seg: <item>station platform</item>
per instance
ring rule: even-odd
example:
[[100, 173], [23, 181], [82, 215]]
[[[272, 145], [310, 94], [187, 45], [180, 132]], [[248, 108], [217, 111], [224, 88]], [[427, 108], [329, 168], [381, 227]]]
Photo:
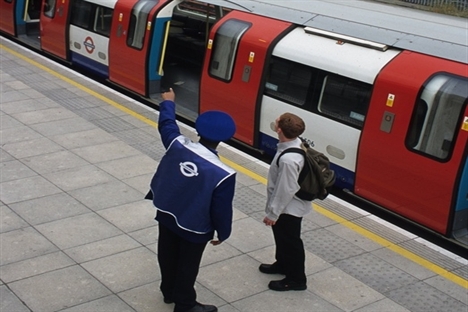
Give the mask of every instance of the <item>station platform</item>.
[[[152, 203], [144, 199], [152, 176], [164, 151], [156, 126], [158, 112], [14, 44], [0, 36], [1, 122], [0, 239], [0, 312], [42, 311], [91, 312], [106, 311], [171, 312], [174, 304], [165, 304], [159, 289], [160, 274], [156, 254], [157, 224]], [[207, 246], [196, 284], [199, 302], [217, 305], [220, 312], [399, 311], [468, 312], [468, 261], [430, 244], [332, 196], [313, 204], [312, 211], [303, 221], [302, 235], [306, 250], [306, 268], [308, 287], [306, 291], [276, 292], [268, 289], [268, 281], [282, 279], [281, 275], [266, 275], [259, 272], [258, 265], [274, 261], [274, 242], [271, 229], [263, 224], [268, 165], [223, 144], [219, 148], [221, 159], [238, 171], [232, 236], [219, 246]], [[181, 124], [182, 133], [196, 140], [197, 136], [193, 129]]]

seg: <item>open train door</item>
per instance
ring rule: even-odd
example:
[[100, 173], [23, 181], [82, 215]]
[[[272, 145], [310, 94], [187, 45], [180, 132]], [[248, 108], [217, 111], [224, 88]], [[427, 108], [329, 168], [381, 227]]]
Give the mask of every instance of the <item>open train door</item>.
[[[256, 136], [259, 120], [258, 114], [263, 90], [261, 83], [266, 62], [275, 44], [291, 27], [290, 23], [237, 11], [228, 14], [213, 26], [209, 38], [202, 74], [200, 93], [200, 113], [209, 110], [222, 110], [228, 113], [234, 118], [237, 128], [235, 138], [251, 146], [256, 146]], [[226, 96], [235, 94], [238, 96]]]
[[[458, 224], [463, 227], [466, 233], [468, 207], [467, 203], [468, 189], [461, 189], [468, 184], [462, 181], [462, 172], [466, 165], [466, 147], [468, 139], [468, 118], [467, 114], [468, 82], [466, 76], [468, 65], [444, 60], [415, 53], [403, 52], [384, 68], [377, 78], [369, 109], [363, 129], [359, 148], [356, 175], [355, 193], [392, 211], [445, 235]], [[465, 217], [464, 221], [455, 223], [454, 219], [455, 213], [459, 219]], [[457, 195], [461, 198], [457, 204]]]
[[63, 0], [59, 1], [53, 0], [44, 0], [43, 3], [42, 12], [40, 16], [40, 25], [41, 47], [43, 50], [51, 54], [64, 60], [68, 59], [68, 16], [70, 9], [70, 0]]
[[111, 34], [109, 44], [109, 79], [114, 82], [142, 95], [149, 96], [154, 93], [160, 93], [160, 81], [163, 74], [161, 68], [163, 60], [165, 40], [173, 9], [181, 0], [170, 1], [164, 0], [159, 1], [143, 0], [121, 0], [116, 3], [114, 11]]

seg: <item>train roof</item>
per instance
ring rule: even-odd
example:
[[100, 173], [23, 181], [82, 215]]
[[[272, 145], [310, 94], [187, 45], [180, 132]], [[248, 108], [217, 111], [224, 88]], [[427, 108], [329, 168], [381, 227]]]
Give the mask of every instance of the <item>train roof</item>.
[[384, 44], [395, 48], [414, 51], [464, 63], [468, 63], [468, 19], [419, 10], [401, 6], [385, 4], [377, 2], [356, 0], [326, 0], [290, 0], [286, 1], [270, 0], [204, 0], [205, 2], [291, 22], [295, 24], [314, 28]]

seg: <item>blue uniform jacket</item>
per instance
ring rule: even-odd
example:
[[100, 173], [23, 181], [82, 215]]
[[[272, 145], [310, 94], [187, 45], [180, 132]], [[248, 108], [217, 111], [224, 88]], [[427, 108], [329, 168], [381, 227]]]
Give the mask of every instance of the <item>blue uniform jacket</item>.
[[157, 210], [156, 220], [187, 240], [194, 242], [206, 242], [212, 239], [216, 230], [219, 241], [224, 241], [230, 236], [232, 227], [232, 203], [235, 187], [235, 171], [221, 162], [216, 151], [194, 142], [181, 134], [175, 120], [175, 103], [165, 100], [160, 105], [160, 112], [158, 128], [166, 151], [151, 182], [151, 190], [153, 203]]

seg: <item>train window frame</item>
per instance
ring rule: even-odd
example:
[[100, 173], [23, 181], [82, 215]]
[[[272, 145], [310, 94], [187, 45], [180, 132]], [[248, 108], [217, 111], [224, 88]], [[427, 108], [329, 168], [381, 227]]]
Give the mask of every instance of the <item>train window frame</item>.
[[[465, 108], [468, 104], [468, 78], [447, 73], [441, 72], [433, 75], [424, 83], [418, 95], [409, 125], [405, 141], [406, 148], [413, 152], [420, 154], [440, 162], [446, 162], [450, 160], [460, 128]], [[453, 91], [457, 88], [458, 94], [449, 91]], [[446, 130], [445, 131], [441, 137], [442, 130]], [[458, 103], [454, 102], [458, 99]]]
[[[300, 63], [285, 59], [280, 57], [272, 56], [269, 62], [264, 87], [264, 94], [274, 98], [296, 106], [303, 107], [308, 103], [308, 97], [310, 86], [314, 82], [317, 70], [314, 68]], [[286, 74], [286, 80], [279, 76]], [[276, 65], [281, 68], [276, 69]], [[304, 90], [301, 95], [300, 90]], [[309, 77], [305, 77], [308, 73]], [[301, 75], [296, 74], [301, 72]], [[297, 79], [291, 79], [297, 77]]]
[[57, 2], [57, 0], [46, 0], [44, 1], [43, 10], [43, 15], [50, 18], [54, 18], [55, 14], [55, 10]]
[[[236, 60], [240, 41], [243, 36], [252, 25], [252, 23], [236, 19], [227, 19], [217, 30], [214, 37], [208, 71], [209, 75], [214, 78], [227, 82], [231, 81], [234, 69], [235, 60]], [[237, 27], [231, 27], [231, 25], [235, 26]]]
[[[323, 78], [317, 107], [318, 111], [325, 116], [338, 120], [352, 126], [362, 129], [366, 117], [370, 102], [372, 93], [372, 85], [364, 82], [347, 77], [331, 73], [327, 73]], [[333, 87], [336, 90], [329, 90]], [[355, 96], [345, 96], [350, 94]]]
[[72, 2], [70, 21], [70, 24], [84, 29], [89, 30], [92, 19], [89, 19], [90, 15], [94, 14], [95, 8], [94, 10], [95, 5], [93, 3], [82, 0], [76, 0]]
[[93, 26], [93, 31], [101, 35], [108, 37], [110, 36], [113, 12], [114, 10], [110, 8], [101, 6], [97, 6], [95, 12], [95, 16]]
[[149, 14], [154, 7], [159, 3], [159, 1], [151, 0], [140, 0], [133, 6], [130, 17], [129, 21], [129, 25], [127, 35], [127, 45], [132, 48], [139, 50], [143, 50], [145, 40]]

